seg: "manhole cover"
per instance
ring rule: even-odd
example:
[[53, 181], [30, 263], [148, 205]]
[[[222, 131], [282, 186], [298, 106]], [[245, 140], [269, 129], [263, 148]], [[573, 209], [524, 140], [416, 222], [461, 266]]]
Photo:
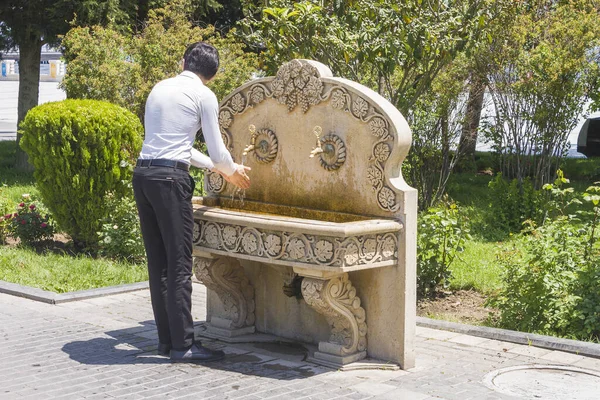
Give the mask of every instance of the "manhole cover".
[[506, 368], [494, 371], [486, 375], [483, 382], [490, 388], [501, 393], [528, 399], [559, 400], [569, 399], [574, 400], [596, 400], [600, 398], [600, 372], [582, 369], [574, 367], [546, 365], [529, 365]]

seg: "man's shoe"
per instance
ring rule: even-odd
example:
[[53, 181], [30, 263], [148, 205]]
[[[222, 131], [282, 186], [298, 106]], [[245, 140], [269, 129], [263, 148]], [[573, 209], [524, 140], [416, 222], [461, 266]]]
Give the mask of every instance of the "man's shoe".
[[171, 350], [172, 347], [171, 344], [167, 344], [159, 343], [157, 349], [157, 353], [162, 356], [169, 357]]
[[224, 358], [224, 352], [219, 350], [211, 350], [202, 346], [198, 344], [194, 344], [190, 349], [181, 351], [175, 350], [171, 350], [170, 357], [171, 361], [176, 362], [183, 362], [206, 361], [215, 361]]

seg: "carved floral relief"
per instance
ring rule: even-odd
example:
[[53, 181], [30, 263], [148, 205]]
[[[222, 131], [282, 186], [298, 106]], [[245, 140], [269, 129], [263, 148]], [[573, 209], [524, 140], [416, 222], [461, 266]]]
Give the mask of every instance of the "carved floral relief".
[[396, 235], [391, 233], [357, 236], [343, 239], [286, 232], [269, 231], [241, 226], [200, 220], [195, 222], [194, 230], [200, 233], [194, 236], [194, 245], [208, 249], [226, 251], [232, 254], [246, 254], [270, 260], [294, 261], [304, 263], [338, 267], [360, 265], [397, 259], [398, 243]]

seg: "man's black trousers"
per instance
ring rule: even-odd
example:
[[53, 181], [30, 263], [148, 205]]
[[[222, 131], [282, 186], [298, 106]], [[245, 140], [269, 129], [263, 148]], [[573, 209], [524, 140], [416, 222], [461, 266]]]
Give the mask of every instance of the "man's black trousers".
[[147, 255], [151, 300], [160, 344], [171, 344], [174, 350], [186, 350], [194, 344], [193, 320], [191, 316], [193, 216], [191, 201], [195, 183], [187, 171], [166, 167], [136, 167], [133, 176], [133, 188], [140, 219], [142, 234]]

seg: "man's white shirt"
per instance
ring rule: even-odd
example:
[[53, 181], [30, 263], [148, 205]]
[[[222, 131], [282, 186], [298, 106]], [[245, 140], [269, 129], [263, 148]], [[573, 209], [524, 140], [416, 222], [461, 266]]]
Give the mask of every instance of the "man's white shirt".
[[[218, 125], [218, 112], [219, 106], [215, 94], [207, 87], [203, 83], [197, 75], [189, 71], [185, 71], [175, 77], [164, 80], [155, 85], [147, 100], [145, 108], [145, 137], [139, 159], [167, 159], [185, 162], [199, 168], [217, 169], [227, 175], [231, 175], [235, 172], [236, 166], [223, 142]], [[195, 137], [201, 126], [210, 158], [193, 148]]]

